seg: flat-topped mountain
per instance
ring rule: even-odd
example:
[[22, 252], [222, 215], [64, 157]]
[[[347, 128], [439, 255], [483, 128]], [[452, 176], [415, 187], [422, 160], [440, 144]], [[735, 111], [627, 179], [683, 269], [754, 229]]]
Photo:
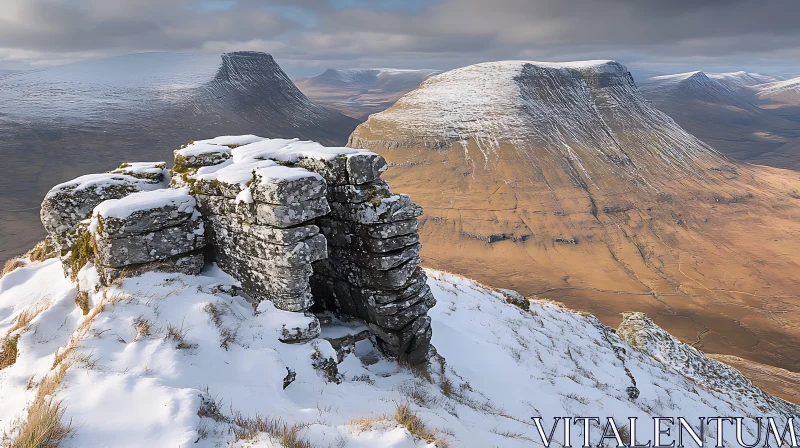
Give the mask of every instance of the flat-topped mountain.
[[351, 135], [349, 146], [372, 149], [385, 157], [390, 167], [385, 176], [395, 188], [409, 193], [425, 210], [421, 232], [423, 264], [466, 274], [493, 286], [513, 288], [524, 294], [545, 294], [575, 307], [592, 311], [608, 324], [618, 324], [621, 310], [642, 310], [675, 335], [712, 353], [732, 354], [760, 362], [798, 370], [800, 333], [795, 325], [800, 319], [800, 281], [785, 274], [800, 267], [800, 240], [800, 174], [737, 163], [695, 138], [643, 96], [625, 67], [609, 60], [559, 64], [513, 61], [473, 65], [432, 77], [384, 112], [373, 115]]
[[329, 69], [315, 77], [297, 80], [297, 86], [309, 97], [316, 101], [350, 116], [364, 120], [369, 114], [382, 111], [390, 106], [403, 95], [419, 86], [420, 83], [439, 72], [435, 70], [417, 69], [404, 69], [378, 68], [376, 69], [347, 69], [341, 70]]
[[299, 91], [270, 55], [256, 52], [237, 52], [220, 55], [157, 53], [136, 54], [0, 76], [0, 134], [4, 135], [3, 158], [0, 170], [0, 259], [16, 255], [40, 238], [36, 208], [51, 185], [90, 172], [108, 170], [118, 165], [120, 160], [171, 160], [171, 151], [192, 139], [229, 134], [255, 134], [271, 137], [312, 139], [326, 144], [343, 144], [358, 121], [314, 103]]
[[800, 158], [797, 154], [780, 150], [781, 146], [800, 136], [800, 125], [759, 107], [753, 97], [753, 87], [776, 78], [742, 72], [708, 75], [699, 71], [689, 73], [652, 77], [640, 83], [641, 92], [659, 109], [666, 113], [688, 131], [713, 147], [736, 159], [783, 168], [800, 169]]

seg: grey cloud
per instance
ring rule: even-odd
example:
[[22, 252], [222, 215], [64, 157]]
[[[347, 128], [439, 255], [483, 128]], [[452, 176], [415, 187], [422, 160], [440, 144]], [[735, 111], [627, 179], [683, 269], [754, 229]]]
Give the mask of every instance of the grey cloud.
[[[0, 0], [0, 54], [16, 54], [35, 62], [38, 53], [43, 58], [54, 58], [63, 52], [78, 57], [83, 54], [111, 54], [155, 50], [178, 51], [212, 51], [239, 48], [272, 51], [281, 63], [297, 73], [306, 74], [329, 66], [346, 67], [371, 65], [446, 68], [482, 61], [513, 58], [561, 60], [580, 58], [612, 58], [639, 64], [682, 66], [701, 69], [779, 67], [800, 72], [800, 65], [795, 56], [800, 46], [799, 1], [791, 0], [439, 0], [419, 9], [391, 9], [362, 6], [336, 10], [325, 0], [240, 0], [234, 8], [202, 13], [198, 0], [148, 0], [133, 2], [122, 0]], [[315, 19], [303, 24], [296, 14], [283, 14], [285, 7]]]

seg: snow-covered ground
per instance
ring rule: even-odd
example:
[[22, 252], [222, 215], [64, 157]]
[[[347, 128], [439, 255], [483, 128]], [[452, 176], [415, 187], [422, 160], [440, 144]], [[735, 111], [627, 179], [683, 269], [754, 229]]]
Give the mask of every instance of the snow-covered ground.
[[[64, 412], [61, 422], [70, 423], [73, 431], [61, 444], [66, 447], [280, 446], [279, 440], [257, 428], [247, 435], [244, 427], [257, 416], [299, 426], [296, 435], [316, 447], [404, 447], [444, 445], [452, 447], [517, 447], [542, 446], [531, 417], [542, 416], [548, 432], [554, 416], [612, 416], [622, 426], [628, 417], [683, 416], [694, 424], [700, 416], [777, 416], [797, 409], [765, 395], [731, 369], [682, 344], [639, 317], [626, 331], [640, 349], [626, 342], [592, 316], [571, 311], [548, 301], [530, 301], [530, 311], [508, 302], [527, 303], [510, 292], [499, 292], [458, 276], [427, 270], [438, 304], [429, 312], [433, 320], [433, 343], [443, 359], [434, 360], [428, 372], [410, 370], [380, 356], [369, 340], [361, 340], [334, 370], [327, 359], [337, 355], [328, 339], [360, 331], [359, 325], [335, 320], [324, 328], [322, 338], [304, 344], [282, 344], [278, 339], [282, 326], [307, 317], [278, 310], [267, 301], [255, 308], [241, 297], [229, 294], [235, 281], [212, 265], [200, 276], [148, 273], [102, 289], [90, 264], [80, 272], [81, 291], [89, 291], [85, 314], [75, 302], [79, 290], [63, 276], [59, 260], [53, 259], [21, 266], [0, 279], [0, 338], [19, 334], [17, 362], [0, 371], [0, 430], [13, 437], [15, 419], [23, 419], [44, 378], [60, 370], [54, 363], [69, 367], [54, 394]], [[405, 405], [425, 423], [424, 440], [393, 419]], [[21, 328], [11, 331], [21, 314], [34, 312], [36, 316]], [[579, 427], [573, 427], [573, 445], [581, 443]], [[733, 440], [732, 428], [726, 428], [727, 440]]]

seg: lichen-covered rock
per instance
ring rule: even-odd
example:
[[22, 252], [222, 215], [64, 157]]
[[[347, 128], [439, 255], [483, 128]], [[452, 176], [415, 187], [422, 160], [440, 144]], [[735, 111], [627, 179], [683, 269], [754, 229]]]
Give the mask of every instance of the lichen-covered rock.
[[164, 187], [163, 183], [155, 182], [148, 179], [141, 179], [125, 174], [102, 173], [85, 175], [64, 183], [55, 186], [49, 191], [42, 202], [40, 215], [42, 223], [48, 233], [53, 234], [59, 234], [69, 231], [79, 222], [87, 218], [96, 206], [105, 200], [122, 198], [134, 192], [154, 190]]
[[288, 267], [275, 265], [270, 261], [254, 257], [244, 258], [229, 254], [227, 250], [216, 249], [215, 259], [221, 268], [238, 279], [247, 294], [258, 300], [271, 300], [277, 308], [288, 311], [300, 311], [308, 309], [314, 304], [309, 284], [309, 278], [312, 273], [310, 265], [303, 265]]
[[282, 204], [299, 203], [325, 196], [327, 189], [327, 183], [321, 175], [299, 168], [292, 168], [279, 165], [255, 170], [253, 182], [250, 186], [253, 201], [269, 204]]
[[[322, 227], [322, 232], [328, 236], [330, 245], [364, 252], [383, 253], [406, 248], [419, 242], [419, 236], [416, 232], [416, 220], [408, 221], [403, 221], [390, 232], [384, 228], [391, 225], [365, 225], [332, 219], [328, 216], [317, 220], [318, 225]], [[381, 226], [381, 230], [373, 228]], [[407, 225], [413, 221], [414, 225]], [[374, 235], [387, 235], [382, 237]], [[409, 232], [397, 234], [399, 232]]]
[[381, 198], [379, 202], [348, 203], [330, 202], [331, 216], [337, 219], [351, 221], [363, 224], [383, 224], [412, 219], [422, 215], [422, 208], [410, 201], [408, 195], [394, 195], [387, 198]]
[[218, 196], [212, 196], [200, 195], [198, 199], [200, 211], [207, 215], [233, 215], [241, 222], [256, 224], [263, 226], [272, 226], [280, 228], [287, 228], [299, 225], [305, 225], [309, 221], [317, 217], [327, 214], [330, 210], [327, 200], [322, 197], [303, 202], [278, 205], [258, 203], [246, 203]]
[[376, 253], [363, 251], [350, 247], [340, 248], [340, 250], [331, 251], [329, 258], [345, 263], [355, 265], [361, 267], [379, 271], [386, 271], [397, 267], [410, 260], [419, 258], [420, 244], [415, 244], [395, 251]]
[[212, 215], [205, 220], [216, 235], [230, 233], [257, 239], [266, 243], [284, 245], [290, 245], [302, 241], [319, 234], [319, 227], [313, 224], [309, 224], [286, 228], [279, 228], [251, 223], [246, 222], [235, 216], [220, 216]]
[[304, 326], [295, 326], [289, 327], [285, 325], [282, 329], [281, 335], [279, 338], [280, 342], [291, 343], [304, 342], [315, 338], [319, 336], [321, 331], [320, 321], [312, 313], [306, 312], [305, 316], [309, 318], [308, 324]]
[[330, 259], [317, 262], [314, 269], [318, 269], [321, 274], [336, 278], [342, 278], [347, 280], [350, 284], [360, 287], [376, 289], [387, 289], [392, 290], [401, 288], [406, 284], [410, 276], [415, 272], [420, 261], [419, 257], [414, 257], [403, 264], [395, 268], [387, 270], [375, 270], [353, 265], [344, 265], [337, 263], [333, 263]]
[[391, 194], [387, 181], [377, 181], [361, 185], [337, 185], [330, 188], [328, 193], [330, 200], [337, 202], [348, 203], [375, 202], [392, 195]]
[[290, 227], [307, 222], [319, 216], [322, 216], [330, 212], [330, 208], [326, 199], [322, 197], [306, 201], [281, 205], [261, 204], [256, 203], [254, 207], [248, 207], [241, 203], [236, 204], [236, 211], [247, 211], [242, 215], [246, 216], [250, 212], [255, 218], [255, 222], [264, 225], [270, 225], [282, 228]]
[[182, 168], [209, 166], [215, 165], [223, 162], [231, 157], [231, 148], [226, 146], [199, 142], [195, 143], [193, 142], [182, 148], [173, 151], [175, 167]]
[[125, 174], [140, 179], [163, 185], [167, 183], [169, 178], [169, 171], [166, 167], [166, 162], [127, 162], [120, 165], [117, 169], [110, 171], [110, 173], [117, 174]]
[[121, 199], [109, 200], [103, 202], [94, 208], [93, 219], [97, 221], [96, 232], [98, 236], [106, 238], [115, 238], [131, 234], [139, 234], [151, 232], [173, 226], [178, 226], [190, 220], [197, 220], [196, 200], [184, 189], [166, 189], [152, 191], [133, 193]]
[[313, 262], [327, 257], [327, 242], [324, 236], [319, 234], [295, 243], [284, 245], [274, 244], [246, 235], [234, 233], [227, 233], [223, 234], [214, 232], [213, 238], [214, 244], [232, 248], [231, 252], [235, 252], [241, 257], [253, 257], [266, 259], [275, 265], [289, 267], [304, 264], [309, 265]]
[[130, 265], [120, 268], [98, 265], [95, 266], [103, 284], [108, 285], [118, 278], [130, 277], [140, 275], [146, 272], [155, 272], [178, 273], [190, 275], [199, 275], [204, 266], [204, 256], [201, 251], [192, 253], [180, 254], [169, 258], [153, 262], [135, 265]]
[[121, 237], [102, 237], [95, 233], [95, 254], [98, 263], [105, 266], [121, 268], [129, 265], [146, 263], [166, 259], [171, 257], [203, 248], [205, 244], [204, 230], [202, 220], [197, 219], [188, 221], [177, 227], [168, 227], [148, 233], [138, 234], [126, 234]]

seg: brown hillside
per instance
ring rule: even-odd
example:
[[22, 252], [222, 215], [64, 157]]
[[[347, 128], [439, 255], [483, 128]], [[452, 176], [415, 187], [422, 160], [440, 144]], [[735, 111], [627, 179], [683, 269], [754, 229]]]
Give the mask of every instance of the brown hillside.
[[611, 62], [556, 64], [501, 62], [466, 67], [431, 78], [386, 111], [372, 116], [352, 134], [349, 146], [369, 148], [385, 156], [391, 167], [385, 177], [426, 209], [421, 229], [424, 263], [431, 267], [458, 272], [490, 285], [545, 296], [596, 314], [608, 325], [617, 326], [622, 311], [643, 311], [671, 333], [709, 352], [734, 355], [796, 371], [800, 368], [800, 174], [730, 161], [689, 134], [642, 97], [624, 66]]

